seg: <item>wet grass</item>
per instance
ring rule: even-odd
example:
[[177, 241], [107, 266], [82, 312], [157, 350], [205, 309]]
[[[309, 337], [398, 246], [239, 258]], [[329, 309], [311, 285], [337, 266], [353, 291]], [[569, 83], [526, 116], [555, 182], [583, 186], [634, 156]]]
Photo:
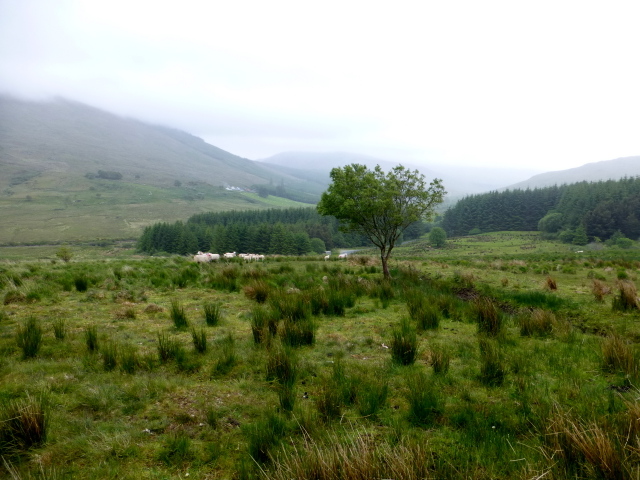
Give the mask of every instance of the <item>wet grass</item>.
[[[191, 272], [189, 260], [180, 257], [50, 261], [0, 262], [0, 298], [12, 299], [0, 308], [0, 414], [24, 422], [0, 433], [7, 447], [3, 475], [18, 478], [161, 478], [176, 476], [203, 478], [300, 478], [313, 468], [319, 478], [371, 478], [381, 474], [388, 478], [635, 478], [640, 472], [637, 444], [639, 313], [628, 298], [638, 282], [640, 259], [610, 251], [578, 258], [574, 252], [555, 253], [506, 250], [498, 245], [491, 254], [450, 256], [449, 260], [399, 250], [391, 284], [381, 283], [374, 256], [329, 266], [321, 260], [294, 258], [267, 261], [258, 281], [248, 265], [212, 265]], [[33, 318], [42, 331], [36, 355], [24, 355], [27, 325]], [[188, 328], [174, 323], [176, 310], [187, 319]], [[170, 280], [181, 272], [190, 272], [181, 286]], [[86, 279], [86, 290], [76, 288], [74, 278]], [[212, 321], [212, 306], [225, 315]], [[625, 269], [624, 286], [618, 276], [619, 268]], [[548, 288], [550, 272], [557, 289]], [[598, 297], [593, 292], [594, 278], [598, 280]]]

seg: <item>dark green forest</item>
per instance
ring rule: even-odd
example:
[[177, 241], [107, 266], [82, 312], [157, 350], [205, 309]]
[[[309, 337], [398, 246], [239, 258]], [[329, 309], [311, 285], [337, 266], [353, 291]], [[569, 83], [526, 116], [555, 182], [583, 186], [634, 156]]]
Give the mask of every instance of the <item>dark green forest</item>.
[[[640, 238], [640, 176], [613, 181], [586, 182], [542, 188], [493, 192], [465, 197], [447, 210], [438, 225], [445, 229], [448, 237], [499, 231], [541, 231], [546, 238], [556, 238], [567, 243], [583, 245], [589, 242]], [[159, 252], [189, 254], [199, 251], [224, 252], [251, 252], [267, 254], [298, 255], [322, 252], [336, 248], [352, 248], [372, 245], [365, 237], [340, 231], [338, 220], [330, 216], [320, 216], [314, 207], [300, 208], [221, 212], [194, 215], [185, 222], [161, 223], [147, 227], [138, 242], [138, 250], [152, 254]], [[430, 230], [431, 225], [419, 222], [405, 230], [403, 240], [418, 238]]]
[[[147, 227], [138, 241], [138, 250], [150, 254], [162, 252], [184, 254], [194, 253], [198, 251], [225, 252], [247, 252], [267, 254], [300, 255], [311, 253], [319, 253], [336, 248], [351, 248], [371, 245], [368, 239], [360, 235], [340, 232], [338, 220], [331, 216], [321, 216], [314, 207], [304, 208], [277, 209], [207, 213], [192, 216], [186, 222], [160, 223]], [[416, 223], [404, 232], [404, 239], [417, 238], [427, 231], [428, 226], [423, 223]]]
[[467, 196], [445, 212], [441, 225], [450, 237], [498, 231], [528, 231], [539, 230], [548, 238], [558, 238], [566, 243], [585, 244], [591, 241], [606, 240], [623, 237], [633, 239], [640, 237], [640, 177], [595, 182], [581, 182], [575, 184], [523, 190], [510, 190]]

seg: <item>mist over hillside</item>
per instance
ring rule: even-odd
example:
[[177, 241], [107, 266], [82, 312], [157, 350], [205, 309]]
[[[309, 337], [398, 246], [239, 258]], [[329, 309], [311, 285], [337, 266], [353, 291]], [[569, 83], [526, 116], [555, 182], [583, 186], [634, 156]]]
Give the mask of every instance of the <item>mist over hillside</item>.
[[[244, 210], [315, 204], [329, 183], [330, 169], [353, 163], [365, 164], [372, 169], [376, 164], [387, 170], [400, 163], [411, 169], [418, 169], [428, 179], [441, 178], [446, 189], [445, 208], [466, 195], [506, 188], [521, 188], [640, 175], [640, 156], [591, 164], [562, 172], [552, 172], [531, 176], [538, 171], [524, 168], [504, 169], [427, 164], [421, 165], [344, 152], [313, 153], [307, 152], [284, 152], [259, 161], [250, 160], [218, 148], [191, 134], [166, 126], [153, 125], [117, 115], [77, 102], [60, 99], [48, 101], [27, 101], [0, 94], [0, 225], [0, 243], [52, 242], [113, 238], [135, 238], [146, 225], [161, 221], [184, 220], [194, 214], [211, 211]], [[260, 195], [250, 191], [255, 185], [264, 187]]]
[[344, 152], [284, 152], [258, 161], [271, 165], [287, 166], [311, 172], [317, 177], [324, 179], [328, 185], [330, 169], [356, 163], [363, 164], [370, 168], [380, 165], [384, 170], [389, 170], [400, 163], [411, 170], [417, 169], [429, 180], [436, 178], [442, 179], [448, 193], [446, 201], [451, 202], [467, 194], [482, 193], [501, 188], [509, 184], [527, 179], [541, 170], [526, 168], [509, 168], [465, 167], [436, 164], [419, 165], [409, 162], [391, 161], [370, 156]]
[[542, 188], [556, 185], [571, 184], [584, 181], [593, 182], [609, 180], [618, 180], [625, 177], [633, 177], [640, 176], [640, 156], [630, 156], [611, 160], [589, 163], [579, 167], [565, 170], [549, 172], [536, 175], [527, 180], [510, 185], [504, 188], [513, 189]]

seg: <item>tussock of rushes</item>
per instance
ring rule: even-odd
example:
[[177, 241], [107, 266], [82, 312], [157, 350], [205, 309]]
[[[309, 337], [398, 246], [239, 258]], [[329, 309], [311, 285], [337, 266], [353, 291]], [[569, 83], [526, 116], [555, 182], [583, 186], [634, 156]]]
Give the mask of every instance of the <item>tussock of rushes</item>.
[[499, 344], [494, 340], [482, 337], [479, 341], [479, 345], [481, 357], [480, 380], [485, 384], [489, 386], [501, 386], [504, 382], [507, 371], [507, 367], [499, 348]]
[[435, 374], [445, 374], [448, 372], [450, 363], [451, 355], [448, 349], [441, 346], [434, 346], [431, 350], [429, 358], [429, 362], [432, 367]]
[[634, 310], [640, 309], [640, 302], [638, 299], [637, 289], [635, 285], [632, 281], [624, 280], [618, 282], [619, 294], [613, 299], [612, 308], [619, 311]]
[[551, 334], [557, 323], [555, 315], [551, 311], [540, 309], [535, 309], [529, 313], [531, 314], [525, 314], [520, 319], [520, 334], [523, 336], [543, 336]]
[[49, 422], [48, 405], [46, 397], [33, 397], [28, 395], [23, 399], [5, 402], [0, 405], [0, 456], [11, 455], [40, 445], [46, 441]]
[[243, 291], [246, 297], [259, 303], [265, 303], [269, 295], [270, 287], [265, 281], [261, 280], [257, 280], [248, 284], [243, 287]]
[[407, 320], [403, 320], [399, 327], [395, 328], [392, 333], [392, 339], [390, 343], [392, 357], [393, 361], [401, 365], [412, 365], [415, 361], [418, 355], [418, 340], [416, 332], [411, 326]]
[[120, 363], [120, 367], [123, 372], [130, 374], [134, 374], [136, 370], [140, 367], [140, 360], [136, 348], [130, 345], [128, 345], [121, 349]]
[[17, 346], [23, 350], [23, 358], [26, 359], [35, 357], [39, 352], [42, 342], [42, 337], [43, 333], [38, 320], [34, 317], [30, 317], [25, 321], [24, 325], [18, 327], [16, 337]]
[[409, 480], [419, 480], [433, 477], [429, 466], [433, 464], [431, 453], [424, 448], [424, 444], [418, 442], [404, 443], [393, 445], [375, 438], [365, 432], [354, 432], [347, 437], [333, 433], [323, 443], [307, 436], [304, 445], [299, 449], [284, 449], [275, 457], [272, 468], [261, 472], [261, 478], [273, 480], [289, 480], [293, 478], [312, 478], [324, 480], [336, 479], [347, 480], [356, 480], [380, 478], [389, 478]]
[[623, 455], [620, 451], [619, 443], [613, 439], [598, 425], [594, 423], [588, 424], [573, 418], [565, 413], [556, 411], [549, 421], [546, 438], [548, 447], [542, 451], [549, 459], [553, 458], [554, 462], [561, 462], [567, 474], [572, 477], [612, 479], [613, 480], [629, 478], [628, 473], [624, 468]]
[[55, 338], [58, 340], [63, 340], [66, 336], [66, 324], [64, 319], [56, 319], [52, 324]]
[[549, 290], [553, 291], [557, 290], [557, 281], [553, 278], [549, 276], [548, 276], [545, 281], [545, 288]]
[[196, 352], [201, 353], [205, 353], [207, 350], [207, 341], [206, 332], [204, 328], [200, 328], [198, 331], [194, 326], [191, 331], [194, 348]]
[[423, 293], [418, 290], [414, 290], [407, 292], [406, 297], [407, 308], [410, 316], [417, 324], [418, 330], [422, 330], [437, 329], [440, 321], [440, 313], [436, 305], [430, 304], [430, 303]]
[[175, 359], [181, 355], [182, 346], [177, 339], [170, 338], [164, 334], [158, 334], [158, 342], [157, 346], [159, 359], [161, 363], [165, 363], [171, 360]]
[[266, 379], [269, 381], [275, 381], [282, 385], [293, 385], [296, 380], [298, 372], [297, 359], [293, 351], [285, 346], [275, 343], [268, 353], [266, 367]]
[[103, 360], [103, 366], [105, 371], [109, 371], [114, 370], [117, 365], [118, 361], [118, 347], [116, 343], [112, 341], [108, 341], [103, 347], [101, 351]]
[[212, 376], [221, 376], [229, 373], [234, 366], [238, 363], [238, 357], [236, 351], [235, 339], [231, 333], [230, 333], [216, 344], [217, 353], [217, 358], [212, 371]]
[[414, 426], [430, 426], [437, 422], [443, 414], [445, 409], [445, 398], [438, 385], [423, 372], [419, 372], [411, 374], [407, 378], [407, 388], [405, 396], [409, 405], [408, 419]]
[[615, 334], [607, 337], [603, 340], [602, 347], [602, 366], [605, 371], [612, 372], [622, 372], [629, 375], [636, 375], [638, 371], [638, 364], [631, 346], [620, 336]]
[[503, 314], [492, 299], [484, 297], [480, 297], [474, 303], [474, 311], [478, 324], [478, 332], [492, 336], [496, 336], [502, 331]]
[[215, 326], [219, 324], [222, 319], [222, 311], [220, 303], [206, 303], [203, 307], [205, 321], [208, 326]]
[[183, 329], [188, 327], [189, 323], [184, 309], [178, 301], [174, 300], [171, 302], [170, 315], [172, 320], [174, 324], [177, 329]]
[[592, 292], [597, 302], [603, 302], [605, 296], [611, 293], [611, 288], [604, 282], [595, 278], [592, 283]]
[[84, 333], [86, 345], [89, 352], [92, 353], [96, 352], [98, 349], [98, 334], [96, 325], [91, 325], [86, 328]]

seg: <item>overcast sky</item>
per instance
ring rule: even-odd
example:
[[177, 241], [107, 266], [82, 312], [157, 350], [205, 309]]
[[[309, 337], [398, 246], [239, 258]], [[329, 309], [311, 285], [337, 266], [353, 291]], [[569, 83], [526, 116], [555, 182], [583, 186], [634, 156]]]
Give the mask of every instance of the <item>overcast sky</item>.
[[63, 96], [117, 113], [186, 130], [225, 150], [254, 160], [285, 151], [348, 151], [396, 161], [429, 165], [442, 164], [516, 166], [543, 171], [563, 169], [640, 153], [640, 1], [486, 0], [454, 1], [270, 1], [0, 0], [0, 92], [32, 97]]

